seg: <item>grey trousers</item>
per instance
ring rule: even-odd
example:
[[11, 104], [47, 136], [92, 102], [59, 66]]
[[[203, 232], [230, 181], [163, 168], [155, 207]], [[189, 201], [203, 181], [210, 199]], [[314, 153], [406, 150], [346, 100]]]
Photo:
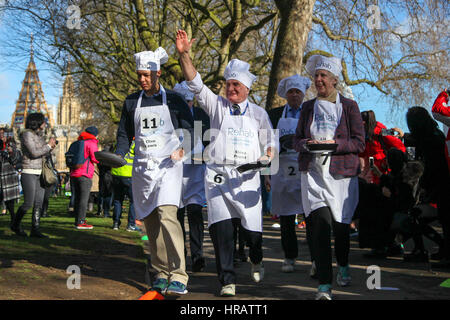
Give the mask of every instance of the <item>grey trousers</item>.
[[92, 185], [92, 179], [83, 176], [79, 177], [70, 177], [73, 179], [73, 183], [75, 190], [74, 212], [75, 214], [75, 226], [84, 222], [86, 218], [86, 214], [88, 203], [90, 192]]
[[24, 202], [20, 208], [22, 210], [27, 211], [31, 208], [38, 209], [42, 208], [43, 201], [45, 192], [45, 189], [41, 187], [40, 180], [40, 175], [21, 173], [21, 183], [23, 191], [24, 197]]

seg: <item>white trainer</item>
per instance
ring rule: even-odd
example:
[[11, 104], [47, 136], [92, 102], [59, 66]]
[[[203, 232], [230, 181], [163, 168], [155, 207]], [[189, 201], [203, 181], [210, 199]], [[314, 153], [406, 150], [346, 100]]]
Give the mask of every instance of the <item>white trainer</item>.
[[235, 296], [235, 284], [230, 284], [223, 286], [221, 290], [220, 295], [224, 297], [231, 296]]
[[258, 264], [252, 264], [251, 269], [251, 277], [254, 282], [259, 283], [264, 277], [264, 267], [261, 262]]

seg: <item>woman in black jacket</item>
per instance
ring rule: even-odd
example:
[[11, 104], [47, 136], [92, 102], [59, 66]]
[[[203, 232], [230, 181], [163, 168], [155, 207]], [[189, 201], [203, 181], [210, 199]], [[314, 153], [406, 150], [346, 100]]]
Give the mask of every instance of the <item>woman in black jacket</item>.
[[447, 165], [445, 151], [445, 137], [442, 131], [438, 129], [438, 125], [425, 108], [417, 106], [408, 109], [406, 116], [407, 124], [410, 132], [403, 135], [405, 146], [415, 147], [415, 158], [424, 164], [424, 172], [419, 185], [426, 191], [426, 201], [437, 205], [439, 219], [443, 227], [444, 244], [441, 250], [432, 257], [441, 259], [440, 263], [435, 267], [450, 267], [450, 200], [449, 196], [450, 184], [450, 176]]

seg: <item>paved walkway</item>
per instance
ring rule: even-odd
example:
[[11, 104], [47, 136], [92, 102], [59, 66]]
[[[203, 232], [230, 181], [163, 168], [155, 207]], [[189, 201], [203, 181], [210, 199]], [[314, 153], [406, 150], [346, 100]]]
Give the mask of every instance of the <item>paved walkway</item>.
[[[450, 270], [430, 270], [429, 264], [423, 263], [404, 263], [400, 257], [381, 259], [368, 259], [362, 256], [369, 249], [360, 249], [357, 241], [351, 241], [351, 247], [349, 259], [353, 281], [351, 286], [344, 288], [337, 287], [334, 282], [333, 287], [333, 295], [336, 300], [407, 299], [431, 299], [450, 299], [450, 288], [440, 287], [441, 283], [450, 277]], [[299, 256], [293, 273], [281, 273], [281, 265], [284, 258], [281, 246], [279, 229], [272, 228], [274, 221], [264, 216], [263, 231], [263, 243], [265, 274], [264, 280], [257, 284], [250, 279], [250, 262], [240, 263], [236, 268], [237, 277], [236, 296], [230, 299], [306, 300], [313, 300], [318, 285], [317, 280], [309, 278], [309, 271], [311, 266], [310, 257], [306, 241], [306, 235], [304, 229], [297, 229], [299, 244]], [[213, 247], [205, 224], [205, 230], [204, 253], [207, 265], [204, 272], [196, 273], [188, 271], [190, 278], [188, 286], [189, 293], [178, 300], [210, 300], [225, 299], [219, 296], [220, 286], [216, 272]], [[382, 290], [370, 290], [367, 286], [367, 280], [373, 273], [367, 273], [367, 268], [373, 265], [378, 266], [380, 270]], [[186, 267], [191, 270], [189, 253]], [[186, 230], [188, 230], [187, 219], [186, 217]], [[395, 287], [399, 290], [388, 290]], [[336, 274], [336, 267], [334, 263], [334, 271]]]

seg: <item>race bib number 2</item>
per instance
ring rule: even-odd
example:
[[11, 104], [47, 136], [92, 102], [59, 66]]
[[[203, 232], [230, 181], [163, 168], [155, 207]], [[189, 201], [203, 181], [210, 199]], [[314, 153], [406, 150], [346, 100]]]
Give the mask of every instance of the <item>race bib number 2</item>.
[[289, 162], [291, 163], [288, 163], [283, 166], [284, 174], [284, 178], [287, 180], [292, 180], [299, 179], [300, 177], [298, 170], [298, 163], [293, 162]]

